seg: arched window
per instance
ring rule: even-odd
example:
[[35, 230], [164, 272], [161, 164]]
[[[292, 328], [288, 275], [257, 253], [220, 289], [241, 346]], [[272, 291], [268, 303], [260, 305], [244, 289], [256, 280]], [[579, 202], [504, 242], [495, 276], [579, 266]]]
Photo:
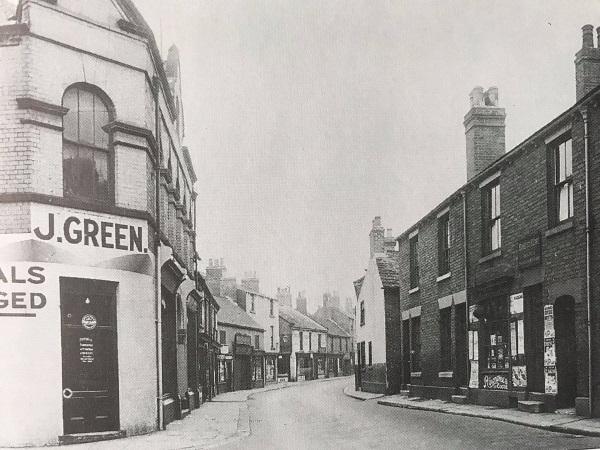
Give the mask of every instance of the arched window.
[[110, 135], [102, 128], [112, 120], [111, 109], [105, 100], [101, 98], [100, 93], [91, 86], [80, 84], [68, 88], [63, 97], [63, 106], [69, 109], [63, 120], [63, 184], [65, 196], [73, 197], [109, 203], [112, 199], [110, 176], [111, 159], [110, 146]]

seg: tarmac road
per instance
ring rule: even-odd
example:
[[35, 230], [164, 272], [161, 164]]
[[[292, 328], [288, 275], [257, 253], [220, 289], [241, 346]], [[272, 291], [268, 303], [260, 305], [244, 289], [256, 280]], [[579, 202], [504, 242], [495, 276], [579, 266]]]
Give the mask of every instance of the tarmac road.
[[361, 401], [345, 396], [342, 389], [352, 380], [346, 378], [323, 382], [310, 382], [285, 389], [253, 394], [248, 401], [250, 422], [250, 435], [234, 442], [226, 443], [218, 448], [235, 449], [370, 449], [374, 448], [431, 449], [573, 449], [600, 448], [600, 438], [578, 436], [552, 432], [496, 421], [378, 405], [375, 400]]

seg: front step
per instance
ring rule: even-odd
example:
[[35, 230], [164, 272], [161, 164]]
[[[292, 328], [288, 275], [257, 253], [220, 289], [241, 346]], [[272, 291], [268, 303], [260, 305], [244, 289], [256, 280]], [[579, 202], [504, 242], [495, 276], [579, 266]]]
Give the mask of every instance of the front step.
[[410, 392], [409, 390], [400, 390], [399, 393], [399, 395], [407, 397], [409, 396]]
[[544, 411], [544, 402], [539, 401], [527, 400], [519, 400], [518, 403], [518, 410], [531, 413], [540, 413]]
[[451, 401], [452, 403], [461, 404], [467, 404], [467, 396], [465, 395], [452, 395], [451, 397]]
[[101, 432], [90, 433], [74, 434], [59, 436], [59, 443], [62, 445], [67, 445], [87, 443], [97, 442], [107, 440], [119, 439], [126, 436], [126, 432], [123, 430], [119, 431], [115, 431]]

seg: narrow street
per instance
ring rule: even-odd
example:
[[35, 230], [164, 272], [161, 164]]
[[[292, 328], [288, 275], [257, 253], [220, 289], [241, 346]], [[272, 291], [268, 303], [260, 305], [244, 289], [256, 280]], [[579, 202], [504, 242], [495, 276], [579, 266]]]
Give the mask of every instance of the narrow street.
[[600, 447], [600, 438], [585, 437], [551, 432], [496, 421], [382, 406], [373, 401], [361, 401], [345, 396], [342, 390], [351, 380], [351, 378], [322, 382], [312, 382], [292, 388], [261, 393], [248, 399], [250, 415], [250, 436], [234, 443], [226, 444], [220, 448], [235, 449], [355, 449], [376, 448], [431, 449], [580, 449]]

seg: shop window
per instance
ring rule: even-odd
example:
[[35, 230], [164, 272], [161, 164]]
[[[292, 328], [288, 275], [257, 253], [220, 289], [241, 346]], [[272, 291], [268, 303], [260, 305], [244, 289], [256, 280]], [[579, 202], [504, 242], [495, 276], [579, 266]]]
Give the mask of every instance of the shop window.
[[222, 330], [220, 330], [219, 333], [219, 341], [221, 345], [226, 345], [227, 342], [226, 337], [226, 331]]
[[452, 330], [451, 328], [452, 308], [448, 307], [439, 310], [440, 318], [439, 316], [440, 336], [440, 371], [446, 372], [447, 371], [452, 371], [453, 367], [452, 354]]
[[274, 342], [274, 326], [270, 326], [270, 346], [271, 350], [273, 350], [275, 349]]
[[372, 366], [373, 362], [373, 352], [372, 341], [369, 341], [368, 346], [369, 352], [369, 356], [368, 360], [369, 362], [369, 366]]
[[510, 338], [509, 329], [508, 303], [505, 298], [498, 298], [481, 303], [481, 307], [483, 322], [483, 337], [482, 335], [483, 352], [481, 357], [484, 369], [508, 369], [510, 356], [509, 351]]
[[418, 317], [414, 317], [410, 319], [410, 357], [411, 371], [416, 372], [421, 370], [421, 339], [420, 320], [420, 316]]
[[300, 351], [303, 351], [303, 346], [304, 348], [303, 341], [303, 333], [301, 330], [299, 333], [299, 344]]
[[93, 86], [80, 83], [66, 90], [63, 97], [62, 105], [69, 109], [63, 120], [63, 188], [65, 196], [78, 198], [106, 203], [112, 202], [111, 175], [112, 167], [112, 158], [110, 137], [104, 128], [112, 119], [112, 108], [108, 99], [99, 89]]
[[320, 349], [322, 346], [322, 335], [320, 334], [318, 334], [318, 348]]
[[501, 248], [501, 224], [500, 191], [499, 177], [497, 179], [483, 188], [483, 211], [484, 215], [483, 222], [483, 254], [488, 254], [496, 250]]
[[260, 334], [259, 336], [258, 334], [254, 336], [255, 340], [254, 345], [255, 349], [260, 349]]
[[309, 351], [312, 351], [312, 332], [309, 332], [309, 338], [308, 342], [309, 346]]
[[418, 245], [418, 234], [409, 239], [409, 255], [410, 277], [410, 288], [413, 289], [419, 287], [419, 268]]
[[220, 361], [219, 364], [219, 381], [222, 383], [226, 381], [226, 362], [224, 361]]
[[444, 275], [450, 272], [450, 227], [449, 212], [447, 212], [438, 219], [438, 275]]
[[363, 326], [365, 325], [365, 308], [364, 301], [361, 301], [360, 304], [360, 325]]
[[560, 138], [549, 146], [549, 160], [552, 161], [552, 173], [550, 177], [553, 181], [552, 191], [548, 202], [550, 209], [551, 222], [553, 225], [573, 217], [573, 188], [572, 165], [572, 140], [569, 133]]

